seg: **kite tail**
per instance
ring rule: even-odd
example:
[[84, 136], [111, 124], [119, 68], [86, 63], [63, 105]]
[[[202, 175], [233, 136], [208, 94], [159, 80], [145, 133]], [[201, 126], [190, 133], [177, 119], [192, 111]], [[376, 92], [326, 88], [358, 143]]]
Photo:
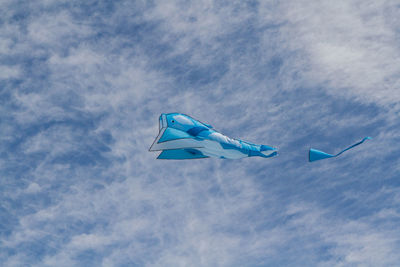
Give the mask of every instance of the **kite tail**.
[[311, 162], [323, 159], [329, 158], [336, 157], [340, 155], [346, 151], [352, 148], [361, 144], [365, 141], [373, 138], [369, 137], [365, 137], [365, 138], [355, 144], [352, 145], [343, 150], [335, 155], [333, 155], [326, 153], [322, 151], [311, 148], [309, 151], [309, 162]]

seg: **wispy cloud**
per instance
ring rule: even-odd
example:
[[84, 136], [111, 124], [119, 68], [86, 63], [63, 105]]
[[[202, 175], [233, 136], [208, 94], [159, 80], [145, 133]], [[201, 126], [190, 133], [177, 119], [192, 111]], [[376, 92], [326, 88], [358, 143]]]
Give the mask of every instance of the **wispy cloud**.
[[304, 60], [296, 63], [304, 64], [308, 67], [303, 69], [299, 72], [312, 84], [322, 84], [329, 93], [357, 99], [357, 100], [381, 104], [385, 106], [399, 102], [397, 91], [399, 86], [398, 77], [400, 70], [396, 62], [399, 52], [397, 45], [398, 39], [396, 31], [398, 23], [392, 19], [392, 10], [397, 8], [394, 2], [373, 2], [341, 1], [333, 3], [313, 3], [305, 1], [293, 3], [288, 3], [281, 9], [288, 23], [283, 31], [284, 37], [294, 41], [289, 44], [290, 49], [299, 50], [304, 53]]
[[[315, 3], [307, 2], [243, 2], [221, 3], [206, 1], [193, 3], [178, 1], [158, 3], [120, 1], [78, 2], [43, 1], [35, 3], [3, 1], [1, 5], [0, 44], [0, 130], [0, 263], [6, 266], [122, 266], [127, 265], [150, 266], [302, 266], [393, 265], [397, 263], [400, 235], [392, 230], [398, 219], [399, 188], [398, 113], [398, 25], [395, 3], [356, 2]], [[228, 135], [281, 148], [280, 157], [271, 160], [253, 159], [238, 161], [158, 161], [147, 150], [158, 130], [157, 120], [160, 113], [177, 111], [192, 115]], [[305, 161], [309, 146], [333, 151], [367, 135], [374, 137], [372, 141], [332, 161], [310, 164]]]

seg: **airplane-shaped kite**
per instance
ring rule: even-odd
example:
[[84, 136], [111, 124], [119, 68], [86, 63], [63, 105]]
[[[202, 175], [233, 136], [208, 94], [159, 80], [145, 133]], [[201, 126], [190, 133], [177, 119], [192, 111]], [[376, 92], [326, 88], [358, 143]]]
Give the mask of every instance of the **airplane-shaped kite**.
[[273, 157], [277, 155], [277, 149], [266, 145], [257, 145], [244, 141], [230, 138], [214, 130], [212, 126], [196, 120], [184, 114], [176, 113], [171, 113], [167, 114], [161, 114], [159, 121], [159, 133], [149, 150], [150, 151], [162, 151], [157, 159], [194, 159], [214, 157], [214, 158], [235, 159], [257, 156], [267, 158]]
[[[214, 158], [235, 159], [257, 156], [267, 158], [273, 157], [278, 154], [276, 148], [266, 145], [257, 145], [241, 140], [230, 138], [214, 130], [212, 126], [194, 119], [187, 115], [179, 113], [170, 113], [168, 114], [161, 114], [159, 121], [159, 133], [149, 150], [150, 151], [163, 151], [159, 154], [158, 159], [196, 159], [214, 157]], [[367, 137], [355, 144], [334, 155], [329, 154], [319, 150], [311, 148], [309, 151], [309, 162], [335, 157], [352, 148], [361, 144], [365, 141], [373, 138]]]

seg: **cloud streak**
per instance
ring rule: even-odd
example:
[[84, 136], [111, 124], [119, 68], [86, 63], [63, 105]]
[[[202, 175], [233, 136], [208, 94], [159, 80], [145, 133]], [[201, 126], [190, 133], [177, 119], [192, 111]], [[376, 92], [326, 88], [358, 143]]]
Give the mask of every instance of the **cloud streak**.
[[[43, 1], [35, 3], [3, 1], [1, 5], [0, 44], [0, 130], [0, 263], [4, 266], [125, 266], [246, 266], [293, 265], [302, 266], [393, 265], [398, 262], [399, 235], [392, 230], [398, 221], [399, 185], [397, 180], [398, 166], [398, 67], [395, 61], [398, 54], [396, 8], [392, 2], [361, 4], [357, 1], [332, 3], [290, 2], [283, 3], [254, 1], [231, 3], [202, 2], [134, 3], [125, 1], [80, 3], [76, 2]], [[147, 151], [158, 131], [157, 119], [161, 112], [183, 112], [210, 124], [226, 135], [282, 148], [280, 156], [272, 160], [252, 159], [237, 161], [200, 160], [196, 161], [158, 161]], [[329, 151], [367, 135], [374, 137], [372, 142], [334, 160], [311, 165], [306, 163], [306, 151], [311, 145]]]

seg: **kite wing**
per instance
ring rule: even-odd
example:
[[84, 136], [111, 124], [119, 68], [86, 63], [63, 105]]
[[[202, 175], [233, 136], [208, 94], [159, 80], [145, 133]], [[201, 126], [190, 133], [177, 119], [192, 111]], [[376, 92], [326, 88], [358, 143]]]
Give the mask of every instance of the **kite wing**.
[[209, 156], [204, 155], [202, 152], [196, 149], [173, 149], [169, 150], [163, 150], [159, 156], [156, 158], [161, 159], [177, 159], [175, 160], [182, 159], [192, 159], [209, 158]]
[[329, 158], [336, 157], [348, 150], [363, 143], [363, 142], [367, 140], [372, 139], [371, 137], [365, 137], [365, 138], [355, 144], [352, 145], [343, 150], [335, 155], [332, 155], [316, 149], [311, 148], [309, 151], [309, 162], [311, 162], [323, 159]]
[[201, 147], [204, 145], [200, 141], [195, 139], [194, 137], [187, 133], [170, 127], [166, 127], [161, 129], [157, 137], [150, 148], [150, 151], [171, 150], [183, 149], [186, 148]]

